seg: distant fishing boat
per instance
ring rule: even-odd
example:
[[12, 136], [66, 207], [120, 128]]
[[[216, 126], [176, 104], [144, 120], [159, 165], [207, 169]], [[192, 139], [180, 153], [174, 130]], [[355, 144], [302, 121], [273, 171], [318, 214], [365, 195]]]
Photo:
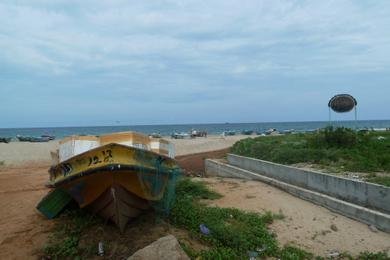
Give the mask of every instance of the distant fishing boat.
[[243, 130], [241, 133], [244, 135], [251, 135], [255, 132], [252, 130]]
[[200, 131], [193, 129], [192, 129], [190, 133], [191, 137], [207, 137], [207, 133], [208, 135], [207, 131]]
[[12, 138], [8, 137], [0, 137], [0, 143], [7, 143], [11, 142]]
[[291, 134], [295, 132], [295, 130], [293, 129], [287, 129], [289, 130], [284, 130], [280, 133], [285, 134]]
[[276, 130], [278, 129], [272, 128], [268, 129], [270, 130], [265, 131], [266, 136], [267, 135], [271, 135], [278, 134], [280, 133]]
[[23, 136], [17, 135], [16, 138], [21, 142], [47, 142], [51, 140], [54, 140], [50, 138], [52, 137], [44, 136], [39, 137]]
[[[80, 208], [85, 208], [94, 214], [98, 214], [107, 219], [113, 221], [123, 232], [129, 219], [136, 217], [143, 210], [149, 208], [151, 204], [159, 202], [163, 197], [167, 186], [172, 177], [179, 172], [179, 168], [174, 159], [173, 147], [167, 140], [152, 138], [141, 134], [130, 132], [124, 132], [99, 136], [72, 136], [60, 141], [60, 148], [56, 156], [59, 163], [50, 168], [50, 185], [56, 189], [63, 191], [68, 194], [79, 204]], [[53, 208], [52, 204], [58, 201], [53, 194], [53, 199], [44, 198], [37, 208], [48, 217], [54, 216], [57, 212], [51, 212], [47, 209]], [[63, 205], [67, 203], [65, 196]], [[56, 211], [62, 210], [57, 207]]]
[[191, 135], [187, 133], [183, 132], [179, 133], [177, 133], [176, 132], [172, 134], [171, 137], [171, 138], [176, 139], [186, 139], [191, 138]]
[[53, 135], [51, 135], [45, 134], [40, 136], [43, 138], [47, 138], [49, 140], [55, 140], [56, 137]]
[[35, 137], [19, 136], [18, 134], [17, 139], [21, 142], [46, 142], [50, 141], [50, 139], [46, 137]]
[[261, 131], [256, 131], [256, 135], [265, 136], [266, 135], [265, 132]]
[[17, 135], [16, 138], [21, 142], [29, 142], [31, 139], [31, 137], [29, 137]]

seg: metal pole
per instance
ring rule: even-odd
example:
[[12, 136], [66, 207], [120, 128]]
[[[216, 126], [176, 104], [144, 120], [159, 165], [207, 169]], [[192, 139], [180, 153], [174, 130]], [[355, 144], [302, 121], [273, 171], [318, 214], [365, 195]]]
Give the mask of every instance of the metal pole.
[[358, 127], [357, 124], [357, 106], [355, 106], [355, 129], [356, 131]]

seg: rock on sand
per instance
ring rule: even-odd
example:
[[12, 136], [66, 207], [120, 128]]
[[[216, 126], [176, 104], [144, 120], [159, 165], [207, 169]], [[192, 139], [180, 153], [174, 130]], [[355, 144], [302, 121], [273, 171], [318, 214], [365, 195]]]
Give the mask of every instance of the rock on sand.
[[180, 246], [176, 238], [172, 235], [168, 235], [159, 239], [151, 244], [142, 249], [139, 250], [126, 260], [151, 260], [155, 259], [168, 260], [187, 260], [191, 259], [188, 257]]

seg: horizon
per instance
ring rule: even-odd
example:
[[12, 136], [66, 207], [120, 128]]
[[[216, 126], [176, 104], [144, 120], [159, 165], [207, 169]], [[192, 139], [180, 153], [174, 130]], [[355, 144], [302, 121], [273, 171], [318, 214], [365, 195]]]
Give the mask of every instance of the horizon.
[[[138, 124], [130, 125], [126, 124], [108, 125], [90, 125], [68, 126], [47, 126], [25, 127], [0, 127], [0, 129], [31, 129], [64, 128], [92, 128], [97, 127], [95, 128], [106, 127], [141, 127], [146, 126], [144, 127], [153, 126], [175, 126], [208, 125], [212, 125], [245, 124], [269, 124], [276, 123], [274, 124], [285, 123], [325, 123], [330, 121], [328, 120], [315, 120], [311, 121], [278, 121], [256, 122], [222, 122], [218, 123], [214, 122], [208, 123], [187, 123], [165, 124]], [[390, 121], [390, 119], [357, 119], [356, 122], [373, 121]], [[353, 123], [356, 120], [352, 119], [345, 120], [333, 120], [330, 122], [338, 123], [349, 122]]]

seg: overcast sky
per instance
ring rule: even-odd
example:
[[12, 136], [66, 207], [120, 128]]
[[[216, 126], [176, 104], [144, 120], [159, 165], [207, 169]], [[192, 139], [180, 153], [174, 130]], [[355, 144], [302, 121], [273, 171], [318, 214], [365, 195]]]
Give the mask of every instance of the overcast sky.
[[[117, 120], [124, 124], [152, 124], [289, 121], [311, 121], [328, 120], [327, 101], [337, 93], [349, 93], [357, 98], [360, 119], [390, 119], [390, 1], [276, 1], [227, 1], [190, 1], [128, 1], [15, 0], [0, 2], [0, 127], [115, 125]], [[335, 119], [354, 119], [352, 114], [334, 116]]]

